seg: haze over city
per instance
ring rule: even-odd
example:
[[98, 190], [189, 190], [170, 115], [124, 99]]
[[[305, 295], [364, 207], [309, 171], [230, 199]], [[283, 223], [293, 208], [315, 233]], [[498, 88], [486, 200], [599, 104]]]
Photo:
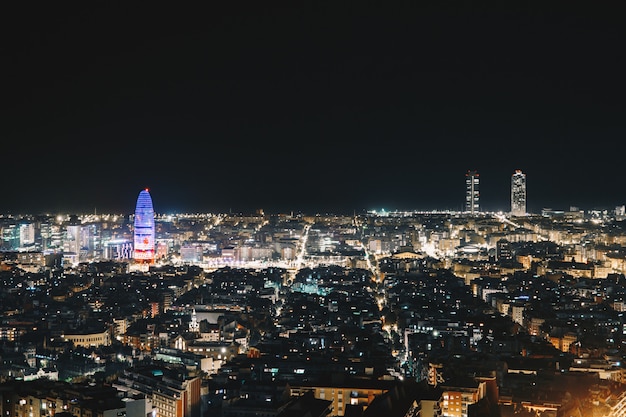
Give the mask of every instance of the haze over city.
[[625, 203], [623, 158], [624, 152], [625, 35], [621, 15], [605, 5], [579, 6], [498, 4], [494, 6], [348, 3], [211, 5], [196, 9], [176, 6], [158, 7], [42, 4], [33, 9], [15, 3], [6, 10], [3, 55], [7, 75], [3, 96], [9, 108], [3, 114], [2, 196], [0, 212], [132, 212], [138, 190], [150, 187], [157, 212], [251, 212], [258, 209], [276, 212], [358, 212], [371, 209], [406, 210], [461, 210], [465, 202], [465, 172], [476, 169], [481, 175], [481, 208], [492, 211], [510, 209], [510, 177], [518, 168], [527, 174], [528, 211], [537, 213], [543, 208], [614, 208]]

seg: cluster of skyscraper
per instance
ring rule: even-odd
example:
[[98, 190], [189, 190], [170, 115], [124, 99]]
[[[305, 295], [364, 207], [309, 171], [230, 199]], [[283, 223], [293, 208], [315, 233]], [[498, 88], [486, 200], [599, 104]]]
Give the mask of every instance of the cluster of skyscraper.
[[[515, 170], [511, 178], [511, 207], [510, 214], [514, 216], [522, 216], [526, 215], [526, 175], [520, 170]], [[465, 209], [467, 213], [474, 214], [480, 212], [479, 173], [474, 170], [469, 170], [466, 174], [466, 188]]]

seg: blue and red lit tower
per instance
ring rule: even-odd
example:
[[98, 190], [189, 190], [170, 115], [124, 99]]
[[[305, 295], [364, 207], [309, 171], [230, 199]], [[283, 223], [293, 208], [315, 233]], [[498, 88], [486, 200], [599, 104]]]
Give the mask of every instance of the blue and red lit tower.
[[154, 263], [155, 255], [155, 226], [154, 211], [151, 196], [148, 189], [144, 189], [139, 194], [136, 204], [134, 223], [134, 258], [137, 263]]

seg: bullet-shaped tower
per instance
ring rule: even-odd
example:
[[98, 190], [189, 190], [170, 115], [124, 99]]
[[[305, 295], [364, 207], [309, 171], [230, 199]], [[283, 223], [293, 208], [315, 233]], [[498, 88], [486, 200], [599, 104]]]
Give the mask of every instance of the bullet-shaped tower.
[[153, 203], [148, 189], [144, 189], [139, 194], [136, 204], [134, 223], [134, 258], [137, 263], [154, 263], [155, 253], [155, 225]]

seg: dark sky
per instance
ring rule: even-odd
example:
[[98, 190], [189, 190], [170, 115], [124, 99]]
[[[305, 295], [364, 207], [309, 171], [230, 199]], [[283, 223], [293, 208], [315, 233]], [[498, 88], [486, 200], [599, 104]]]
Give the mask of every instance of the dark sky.
[[71, 8], [55, 2], [3, 6], [2, 23], [3, 102], [0, 212], [132, 212], [139, 191], [149, 187], [156, 212], [270, 211], [349, 212], [370, 209], [463, 209], [465, 171], [474, 168], [481, 176], [481, 206], [487, 210], [510, 210], [510, 175], [518, 168], [527, 174], [528, 210], [538, 212], [544, 207], [613, 208], [626, 202], [626, 56], [626, 31], [621, 10], [598, 4], [501, 2], [488, 7], [463, 2], [393, 2], [204, 2], [202, 8], [162, 2], [131, 6], [109, 2], [76, 2]]

